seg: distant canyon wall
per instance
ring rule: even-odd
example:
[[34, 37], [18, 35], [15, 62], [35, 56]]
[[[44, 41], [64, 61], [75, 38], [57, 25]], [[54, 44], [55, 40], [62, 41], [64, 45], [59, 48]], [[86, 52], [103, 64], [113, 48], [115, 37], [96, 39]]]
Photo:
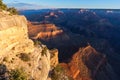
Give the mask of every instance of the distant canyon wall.
[[33, 24], [29, 22], [28, 25], [29, 36], [34, 39], [41, 39], [46, 40], [51, 38], [55, 38], [55, 37], [60, 35], [63, 34], [63, 30], [58, 27], [57, 27], [53, 24], [39, 24], [35, 25], [33, 22]]

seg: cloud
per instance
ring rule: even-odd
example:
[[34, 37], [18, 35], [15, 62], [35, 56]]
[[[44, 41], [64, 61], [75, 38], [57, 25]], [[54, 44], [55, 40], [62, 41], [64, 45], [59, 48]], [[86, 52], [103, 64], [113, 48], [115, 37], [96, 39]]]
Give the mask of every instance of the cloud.
[[18, 3], [9, 3], [7, 4], [9, 8], [10, 7], [14, 7], [18, 9], [19, 10], [26, 10], [33, 9], [37, 9], [50, 8], [47, 6], [40, 5], [34, 4], [24, 3], [20, 3], [16, 2]]

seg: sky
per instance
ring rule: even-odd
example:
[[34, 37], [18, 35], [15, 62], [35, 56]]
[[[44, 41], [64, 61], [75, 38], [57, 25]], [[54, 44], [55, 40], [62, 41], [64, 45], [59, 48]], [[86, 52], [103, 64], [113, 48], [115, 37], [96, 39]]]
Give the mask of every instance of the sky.
[[[17, 6], [17, 8], [26, 8], [30, 7], [31, 9], [33, 6], [34, 10], [36, 7], [36, 9], [41, 8], [92, 8], [97, 9], [95, 8], [100, 9], [120, 9], [120, 0], [3, 0], [4, 3], [9, 5], [12, 6], [16, 7]], [[20, 6], [18, 6], [19, 3]], [[21, 4], [23, 5], [20, 5]]]

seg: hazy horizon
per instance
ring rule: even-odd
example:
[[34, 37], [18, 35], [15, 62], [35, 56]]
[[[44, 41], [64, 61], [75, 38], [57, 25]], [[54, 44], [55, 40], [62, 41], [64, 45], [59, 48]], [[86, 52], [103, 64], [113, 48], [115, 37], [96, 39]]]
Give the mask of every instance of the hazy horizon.
[[89, 1], [87, 0], [83, 0], [85, 1], [81, 0], [70, 0], [72, 1], [68, 0], [50, 0], [52, 1], [48, 0], [34, 0], [36, 1], [32, 0], [24, 0], [26, 1], [22, 0], [20, 1], [18, 0], [4, 0], [2, 1], [10, 7], [14, 7], [21, 10], [22, 9], [40, 9], [55, 8], [78, 8], [93, 9], [120, 9], [120, 4], [119, 6], [120, 0], [105, 0], [107, 1], [101, 0], [102, 1], [94, 0]]

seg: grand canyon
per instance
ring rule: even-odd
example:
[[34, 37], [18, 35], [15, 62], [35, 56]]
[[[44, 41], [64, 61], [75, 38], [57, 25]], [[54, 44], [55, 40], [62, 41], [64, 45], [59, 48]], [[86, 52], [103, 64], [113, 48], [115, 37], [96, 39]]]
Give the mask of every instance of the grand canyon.
[[[21, 3], [17, 0], [10, 4], [3, 4], [8, 2], [0, 0], [0, 80], [120, 80], [120, 34], [120, 9], [110, 9], [102, 8], [104, 9], [80, 8], [82, 7], [76, 8], [71, 7], [65, 8], [47, 8], [43, 8], [46, 6], [41, 6], [36, 4], [32, 4], [26, 3]], [[42, 7], [41, 9], [38, 7]]]
[[[56, 48], [58, 49], [59, 53], [59, 59], [60, 63], [70, 63], [72, 59], [72, 57], [79, 49], [80, 48], [84, 48], [90, 45], [101, 54], [106, 56], [107, 62], [108, 63], [111, 65], [114, 70], [113, 71], [119, 75], [120, 74], [119, 67], [120, 67], [119, 60], [120, 53], [119, 49], [119, 45], [120, 35], [119, 37], [120, 32], [120, 28], [119, 24], [120, 20], [119, 16], [120, 12], [119, 10], [109, 10], [99, 9], [101, 10], [93, 9], [57, 9], [53, 10], [51, 9], [47, 9], [45, 10], [32, 10], [20, 11], [20, 14], [25, 15], [29, 21], [28, 24], [28, 32], [31, 39], [36, 39], [40, 41], [44, 44], [48, 46], [49, 49]], [[93, 61], [97, 59], [93, 59], [92, 61]], [[103, 59], [101, 58], [102, 59], [98, 61], [100, 61]], [[78, 63], [80, 62], [78, 61], [77, 61]], [[93, 65], [88, 65], [91, 66]]]

